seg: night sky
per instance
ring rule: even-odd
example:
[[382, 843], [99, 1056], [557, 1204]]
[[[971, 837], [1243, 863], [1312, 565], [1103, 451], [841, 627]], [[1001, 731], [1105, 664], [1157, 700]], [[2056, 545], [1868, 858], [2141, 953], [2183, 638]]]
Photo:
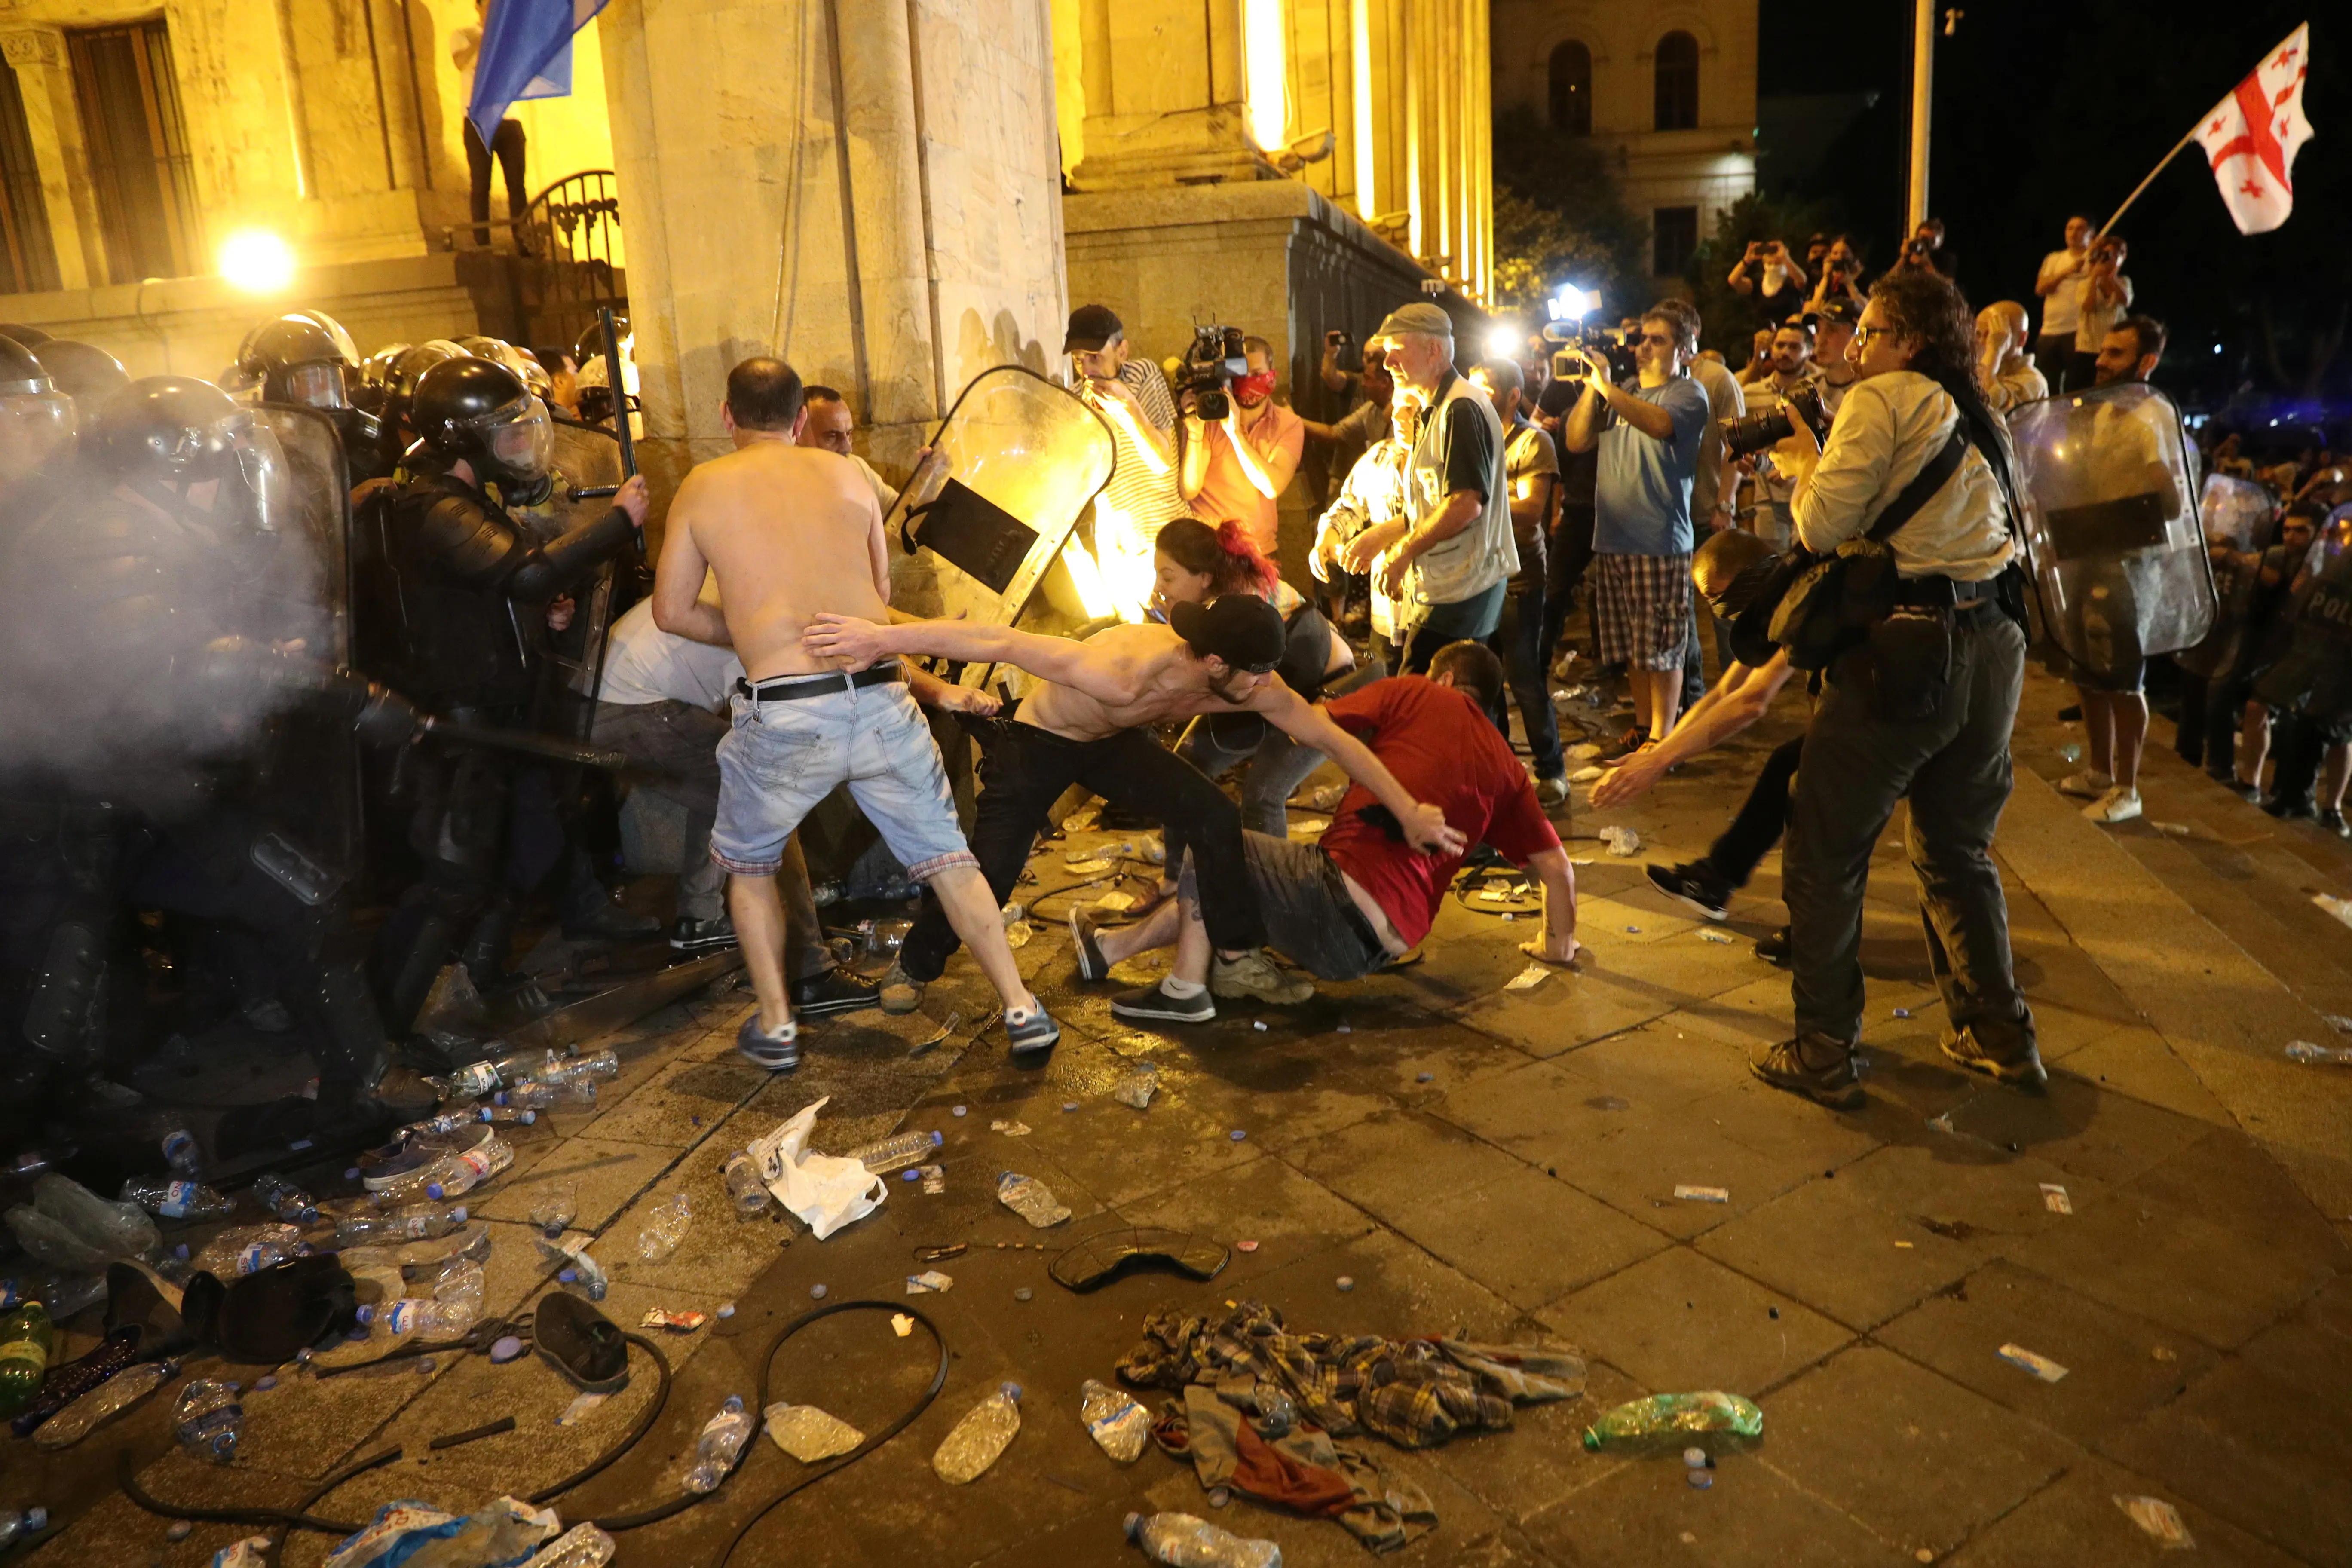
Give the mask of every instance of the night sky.
[[[1937, 37], [1930, 211], [1946, 220], [1962, 288], [1976, 304], [2007, 297], [2031, 303], [2034, 271], [2076, 211], [2103, 223], [2150, 166], [2300, 22], [2310, 20], [2313, 63], [2304, 109], [2315, 132], [2294, 167], [2295, 213], [2280, 231], [2252, 237], [2237, 234], [2198, 148], [2182, 153], [2119, 223], [2140, 308], [2168, 323], [2175, 344], [2158, 377], [2185, 400], [2211, 407], [2251, 381], [2265, 417], [2294, 404], [2288, 420], [2312, 417], [2314, 342], [2345, 336], [2352, 264], [2352, 27], [2304, 0], [2192, 4], [2186, 0], [2095, 0], [2064, 7], [2011, 0], [1969, 0], [1953, 37]], [[1874, 270], [1895, 256], [1903, 217], [1909, 59], [1909, 5], [1811, 5], [1762, 0], [1759, 94], [1879, 90], [1879, 104], [1857, 120], [1811, 183], [1868, 242]], [[2352, 342], [2342, 343], [2316, 384], [2335, 421], [2352, 416]]]

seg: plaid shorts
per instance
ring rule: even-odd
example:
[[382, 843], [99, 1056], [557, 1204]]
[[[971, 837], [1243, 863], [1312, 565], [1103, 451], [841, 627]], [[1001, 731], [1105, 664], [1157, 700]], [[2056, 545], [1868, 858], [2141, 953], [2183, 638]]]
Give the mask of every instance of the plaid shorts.
[[1622, 661], [1635, 668], [1654, 671], [1679, 670], [1683, 666], [1692, 609], [1692, 555], [1688, 552], [1661, 555], [1598, 552], [1594, 558], [1595, 590], [1593, 604], [1599, 660], [1605, 664]]

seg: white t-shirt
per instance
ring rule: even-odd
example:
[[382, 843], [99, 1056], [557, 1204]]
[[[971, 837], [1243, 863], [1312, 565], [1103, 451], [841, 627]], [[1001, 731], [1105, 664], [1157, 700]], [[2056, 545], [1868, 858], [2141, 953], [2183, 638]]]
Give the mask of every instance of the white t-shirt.
[[[733, 649], [698, 642], [663, 631], [654, 623], [650, 598], [634, 605], [611, 629], [600, 691], [601, 701], [635, 707], [672, 700], [713, 711], [724, 705], [745, 668]], [[704, 596], [715, 605], [715, 595], [707, 582]]]
[[448, 38], [449, 52], [459, 79], [458, 110], [462, 116], [471, 102], [474, 80], [482, 35], [481, 26], [469, 24], [451, 30]]
[[2078, 255], [2071, 250], [2062, 249], [2047, 254], [2038, 271], [2037, 289], [2062, 278], [2068, 280], [2058, 283], [2044, 298], [2041, 332], [2042, 336], [2074, 335], [2078, 320], [2081, 273], [2077, 271]]
[[2129, 310], [2134, 296], [2133, 287], [2127, 275], [2117, 273], [2115, 280], [2120, 285], [2121, 299], [2095, 304], [2091, 299], [2092, 277], [2086, 272], [2081, 281], [2071, 288], [2076, 299], [2077, 321], [2075, 331], [2076, 353], [2095, 354], [2115, 322]]

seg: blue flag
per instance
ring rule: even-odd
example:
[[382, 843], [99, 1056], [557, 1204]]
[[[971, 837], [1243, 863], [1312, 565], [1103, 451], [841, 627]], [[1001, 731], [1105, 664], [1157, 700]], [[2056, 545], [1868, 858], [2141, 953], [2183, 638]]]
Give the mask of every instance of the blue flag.
[[572, 35], [603, 9], [606, 0], [493, 0], [485, 19], [467, 115], [487, 145], [513, 102], [532, 99], [568, 96], [571, 90]]

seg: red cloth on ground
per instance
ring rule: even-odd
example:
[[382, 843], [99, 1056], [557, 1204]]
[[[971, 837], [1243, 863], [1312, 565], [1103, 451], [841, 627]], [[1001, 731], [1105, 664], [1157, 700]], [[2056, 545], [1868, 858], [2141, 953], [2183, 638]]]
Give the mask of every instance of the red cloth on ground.
[[1245, 1495], [1281, 1505], [1305, 1516], [1331, 1517], [1346, 1512], [1357, 1500], [1349, 1481], [1334, 1470], [1304, 1462], [1267, 1443], [1244, 1418], [1238, 1426], [1236, 1445], [1239, 1458], [1230, 1485]]

